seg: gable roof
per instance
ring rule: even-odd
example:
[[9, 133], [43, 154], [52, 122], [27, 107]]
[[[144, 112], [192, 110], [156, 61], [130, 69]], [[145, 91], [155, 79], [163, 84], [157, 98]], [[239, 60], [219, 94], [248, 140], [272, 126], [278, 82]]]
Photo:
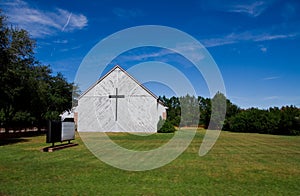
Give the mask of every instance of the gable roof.
[[80, 95], [78, 99], [80, 99], [82, 97], [92, 89], [104, 79], [109, 75], [115, 70], [118, 68], [125, 74], [130, 78], [137, 84], [147, 92], [154, 98], [159, 102], [157, 103], [159, 103], [164, 106], [163, 102], [160, 101], [157, 96], [153, 93], [147, 88], [139, 82], [132, 76], [128, 73], [122, 68], [118, 65], [115, 66], [107, 73], [98, 80], [92, 85], [84, 92]]

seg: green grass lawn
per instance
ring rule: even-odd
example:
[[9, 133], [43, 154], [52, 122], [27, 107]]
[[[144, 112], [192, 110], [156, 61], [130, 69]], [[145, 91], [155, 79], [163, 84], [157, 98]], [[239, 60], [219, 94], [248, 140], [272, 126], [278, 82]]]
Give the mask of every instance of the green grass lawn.
[[[205, 132], [201, 130], [197, 134], [187, 150], [174, 161], [158, 169], [140, 172], [124, 171], [107, 165], [96, 158], [87, 149], [78, 136], [75, 142], [80, 144], [78, 146], [50, 153], [39, 151], [44, 147], [48, 146], [45, 142], [45, 136], [29, 137], [6, 141], [0, 141], [0, 195], [124, 195], [234, 195], [300, 195], [300, 137], [237, 133], [222, 132], [213, 149], [203, 157], [198, 157], [198, 151]], [[157, 134], [147, 137], [137, 136], [121, 133], [109, 135], [117, 143], [126, 147], [141, 150], [158, 147], [171, 138], [173, 134]]]

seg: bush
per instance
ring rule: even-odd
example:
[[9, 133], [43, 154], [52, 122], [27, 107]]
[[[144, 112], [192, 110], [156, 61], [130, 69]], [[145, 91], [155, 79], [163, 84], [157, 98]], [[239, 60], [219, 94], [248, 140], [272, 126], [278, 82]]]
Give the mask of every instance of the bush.
[[176, 130], [174, 126], [173, 127], [172, 123], [167, 120], [164, 120], [160, 119], [157, 126], [158, 128], [158, 133], [174, 133]]

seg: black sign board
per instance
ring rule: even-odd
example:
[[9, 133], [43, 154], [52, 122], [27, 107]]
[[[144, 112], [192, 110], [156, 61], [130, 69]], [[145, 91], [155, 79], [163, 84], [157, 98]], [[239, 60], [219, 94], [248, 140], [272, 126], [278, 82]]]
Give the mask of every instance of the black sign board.
[[51, 143], [60, 142], [61, 140], [61, 121], [49, 121], [48, 129], [46, 137], [46, 143]]
[[51, 143], [54, 145], [55, 142], [60, 142], [74, 140], [75, 138], [75, 128], [74, 119], [66, 118], [63, 122], [59, 121], [49, 121], [48, 130], [46, 137], [46, 143]]

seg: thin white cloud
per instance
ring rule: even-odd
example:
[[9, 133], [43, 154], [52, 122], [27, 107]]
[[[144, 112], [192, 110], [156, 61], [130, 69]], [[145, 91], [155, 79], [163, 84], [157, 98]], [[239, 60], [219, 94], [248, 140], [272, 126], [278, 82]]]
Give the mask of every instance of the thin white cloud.
[[279, 39], [292, 38], [297, 36], [299, 34], [295, 33], [290, 33], [288, 34], [273, 34], [275, 35], [266, 34], [258, 36], [256, 36], [254, 37], [254, 41], [263, 41], [274, 40]]
[[[278, 34], [266, 33], [262, 31], [261, 32], [255, 31], [245, 31], [247, 32], [236, 33], [232, 33], [214, 38], [205, 39], [201, 40], [205, 47], [213, 47], [238, 43], [247, 41], [258, 42], [274, 40], [283, 39], [289, 39], [297, 37], [300, 34], [296, 33]], [[262, 49], [265, 50], [267, 49]]]
[[281, 98], [278, 96], [267, 96], [269, 97], [264, 97], [263, 100], [276, 100]]
[[[61, 22], [61, 26], [67, 26], [63, 29], [66, 31], [73, 31], [79, 29], [81, 29], [87, 26], [88, 21], [86, 17], [82, 14], [75, 14], [70, 12], [66, 10], [61, 9], [57, 9], [58, 11], [58, 16], [62, 16], [64, 18]], [[67, 18], [67, 22], [65, 24], [64, 22]]]
[[201, 40], [201, 42], [204, 46], [210, 48], [208, 47], [213, 47], [226, 45], [233, 44], [237, 42], [238, 42], [238, 40], [233, 38], [229, 35], [227, 35], [221, 38], [212, 38]]
[[271, 77], [266, 77], [262, 79], [264, 80], [273, 80], [281, 78], [278, 76], [269, 76]]
[[269, 5], [269, 2], [265, 1], [257, 1], [248, 3], [245, 1], [243, 1], [239, 3], [241, 4], [237, 4], [229, 5], [228, 7], [228, 11], [231, 12], [241, 13], [246, 14], [252, 17], [256, 17], [260, 15], [266, 10]]
[[8, 0], [6, 1], [1, 2], [1, 5], [14, 7], [17, 6], [23, 6], [27, 4], [27, 3], [21, 0], [17, 0], [11, 1]]
[[4, 13], [8, 16], [8, 20], [20, 28], [26, 29], [30, 33], [32, 37], [37, 38], [41, 38], [49, 36], [53, 36], [62, 31], [66, 32], [70, 32], [82, 29], [87, 26], [88, 22], [87, 17], [82, 14], [75, 14], [63, 9], [58, 8], [50, 10], [43, 10], [38, 8], [34, 8], [30, 5], [24, 1], [20, 0], [15, 0], [13, 1], [5, 1], [0, 3], [2, 5]]
[[64, 39], [62, 40], [57, 40], [53, 41], [53, 43], [58, 44], [64, 44], [68, 43], [68, 40]]
[[62, 31], [64, 31], [69, 24], [72, 14], [71, 12], [70, 15], [68, 17], [66, 24], [63, 26]]
[[210, 9], [219, 11], [224, 12], [238, 13], [246, 15], [252, 17], [257, 17], [259, 16], [267, 10], [276, 0], [255, 0], [257, 1], [249, 0], [233, 0], [224, 2], [223, 0], [209, 0], [211, 1], [206, 1], [203, 5], [206, 9]]
[[264, 53], [266, 53], [268, 49], [265, 47], [261, 47], [260, 50]]
[[180, 54], [183, 54], [188, 55], [189, 59], [193, 59], [195, 62], [199, 62], [201, 60], [205, 58], [205, 57], [202, 52], [203, 52], [202, 49], [203, 49], [202, 46], [201, 46], [197, 44], [192, 42], [193, 43], [181, 43], [177, 44], [177, 46], [173, 49], [176, 51]]
[[149, 58], [156, 58], [160, 57], [160, 58], [164, 56], [169, 54], [173, 54], [173, 52], [168, 50], [158, 50], [160, 51], [151, 52], [147, 52], [140, 54], [131, 54], [122, 56], [122, 57], [124, 60], [137, 61], [145, 60]]
[[[177, 44], [173, 50], [167, 50], [163, 49], [154, 51], [149, 50], [148, 52], [147, 50], [139, 54], [130, 54], [122, 56], [123, 60], [138, 61], [145, 60], [151, 58], [157, 58], [161, 59], [166, 57], [168, 55], [184, 54], [188, 54], [188, 57], [192, 59], [197, 62], [203, 59], [204, 57], [202, 54], [202, 50], [203, 48], [197, 44], [189, 43], [179, 43], [181, 44]], [[168, 60], [170, 60], [170, 57], [168, 57]]]
[[73, 50], [79, 49], [81, 46], [82, 45], [78, 45], [73, 47], [61, 49], [58, 51], [63, 52], [67, 52]]

